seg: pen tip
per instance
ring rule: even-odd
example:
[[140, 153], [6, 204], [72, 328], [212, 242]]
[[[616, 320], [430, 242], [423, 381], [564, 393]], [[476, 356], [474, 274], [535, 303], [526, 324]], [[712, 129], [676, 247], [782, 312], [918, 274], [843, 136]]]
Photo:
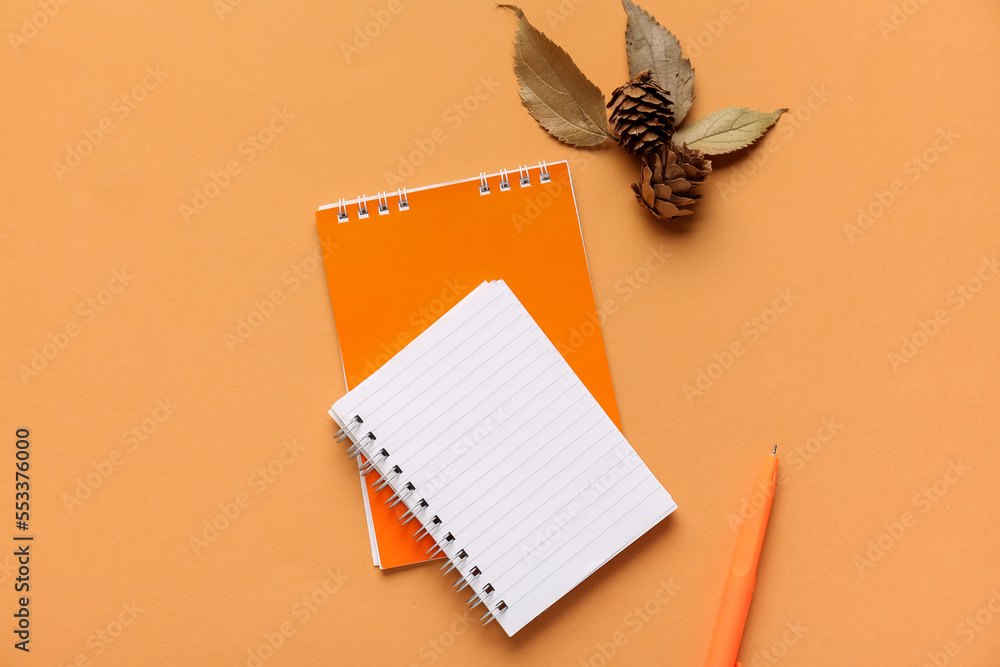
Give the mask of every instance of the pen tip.
[[772, 451], [772, 455], [776, 455], [776, 453], [777, 445], [774, 445], [774, 447]]

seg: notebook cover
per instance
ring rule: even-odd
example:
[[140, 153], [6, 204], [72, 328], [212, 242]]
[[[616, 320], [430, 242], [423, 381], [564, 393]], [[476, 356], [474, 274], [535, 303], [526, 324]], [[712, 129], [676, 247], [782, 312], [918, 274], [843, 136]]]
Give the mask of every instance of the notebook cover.
[[[619, 429], [620, 424], [567, 163], [563, 161], [546, 166], [552, 181], [541, 184], [539, 166], [529, 169], [531, 186], [521, 187], [515, 169], [510, 175], [510, 190], [500, 191], [500, 174], [487, 175], [490, 194], [480, 195], [479, 177], [407, 191], [408, 210], [399, 210], [397, 194], [389, 194], [387, 214], [379, 214], [376, 200], [367, 202], [368, 218], [359, 220], [357, 200], [346, 202], [349, 220], [338, 223], [338, 205], [317, 210], [318, 235], [327, 249], [325, 269], [348, 390], [353, 388], [484, 280], [504, 279]], [[426, 561], [425, 552], [433, 547], [433, 539], [413, 540], [413, 525], [402, 527], [396, 519], [406, 510], [402, 503], [390, 511], [383, 504], [392, 492], [387, 488], [375, 493], [369, 487], [378, 475], [371, 472], [363, 490], [376, 542], [378, 564], [384, 569]]]

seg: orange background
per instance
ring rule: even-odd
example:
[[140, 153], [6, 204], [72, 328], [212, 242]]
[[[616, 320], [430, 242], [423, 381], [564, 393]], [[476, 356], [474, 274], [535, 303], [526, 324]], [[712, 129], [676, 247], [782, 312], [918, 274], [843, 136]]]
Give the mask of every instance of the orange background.
[[[996, 335], [1000, 282], [988, 265], [1000, 247], [995, 186], [998, 6], [990, 1], [802, 4], [760, 0], [647, 2], [646, 7], [680, 37], [697, 69], [694, 119], [724, 105], [791, 109], [763, 143], [739, 158], [720, 159], [690, 225], [664, 227], [635, 204], [628, 186], [638, 168], [617, 146], [583, 152], [551, 140], [521, 108], [511, 67], [514, 16], [485, 2], [239, 3], [219, 16], [223, 0], [136, 5], [13, 0], [2, 18], [3, 149], [0, 272], [6, 326], [2, 330], [2, 505], [13, 508], [14, 428], [32, 431], [32, 653], [13, 650], [13, 557], [0, 555], [0, 663], [251, 665], [263, 645], [264, 664], [639, 664], [698, 665], [705, 653], [742, 510], [765, 452], [778, 443], [783, 469], [741, 657], [745, 665], [933, 664], [993, 665], [1000, 654], [997, 414], [1000, 380]], [[327, 407], [345, 390], [323, 272], [313, 210], [340, 197], [455, 179], [538, 160], [570, 159], [597, 301], [616, 300], [604, 332], [624, 433], [680, 505], [677, 512], [515, 637], [467, 623], [459, 600], [433, 568], [373, 569], [355, 472], [331, 443]], [[626, 78], [623, 11], [616, 2], [525, 2], [528, 18], [570, 52], [607, 95]], [[64, 171], [67, 147], [99, 137], [96, 147]], [[648, 276], [640, 267], [661, 246], [671, 259]], [[357, 52], [344, 49], [367, 24], [373, 34]], [[7, 510], [0, 541], [11, 546], [13, 511]], [[782, 289], [791, 293], [786, 311], [771, 310]], [[876, 214], [858, 234], [859, 206]], [[52, 356], [24, 377], [36, 351]], [[705, 372], [702, 395], [684, 393]], [[260, 326], [238, 333], [256, 309]], [[213, 536], [203, 521], [226, 526]]]

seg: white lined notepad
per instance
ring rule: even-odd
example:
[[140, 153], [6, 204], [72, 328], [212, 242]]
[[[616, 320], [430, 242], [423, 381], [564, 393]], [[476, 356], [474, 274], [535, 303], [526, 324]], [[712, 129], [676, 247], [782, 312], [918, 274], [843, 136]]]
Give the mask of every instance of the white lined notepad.
[[428, 531], [460, 576], [456, 585], [473, 589], [471, 604], [484, 603], [488, 620], [494, 617], [510, 636], [677, 508], [674, 502], [503, 281], [481, 284], [371, 376], [333, 405], [330, 414], [352, 439], [352, 451], [360, 451], [406, 506], [415, 531]]

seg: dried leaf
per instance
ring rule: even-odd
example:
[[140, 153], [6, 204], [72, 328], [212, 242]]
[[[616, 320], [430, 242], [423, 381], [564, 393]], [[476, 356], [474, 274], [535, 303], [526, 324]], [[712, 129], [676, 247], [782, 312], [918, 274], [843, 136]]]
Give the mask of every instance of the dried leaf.
[[520, 95], [522, 102], [532, 116], [549, 132], [561, 141], [577, 146], [591, 146], [599, 144], [609, 138], [604, 97], [598, 87], [586, 78], [567, 53], [530, 24], [521, 9], [513, 5], [498, 5], [513, 11], [519, 18], [515, 46], [515, 73], [521, 86]]
[[689, 60], [684, 57], [678, 39], [661, 25], [648, 13], [630, 0], [622, 0], [628, 18], [626, 32], [626, 44], [630, 76], [633, 78], [647, 68], [653, 72], [653, 80], [669, 93], [673, 106], [674, 123], [679, 124], [684, 119], [694, 100], [694, 70]]
[[674, 135], [673, 142], [678, 145], [685, 144], [690, 148], [712, 155], [727, 153], [747, 147], [760, 137], [788, 109], [779, 109], [770, 113], [761, 112], [741, 107], [732, 107], [716, 111], [677, 130]]

